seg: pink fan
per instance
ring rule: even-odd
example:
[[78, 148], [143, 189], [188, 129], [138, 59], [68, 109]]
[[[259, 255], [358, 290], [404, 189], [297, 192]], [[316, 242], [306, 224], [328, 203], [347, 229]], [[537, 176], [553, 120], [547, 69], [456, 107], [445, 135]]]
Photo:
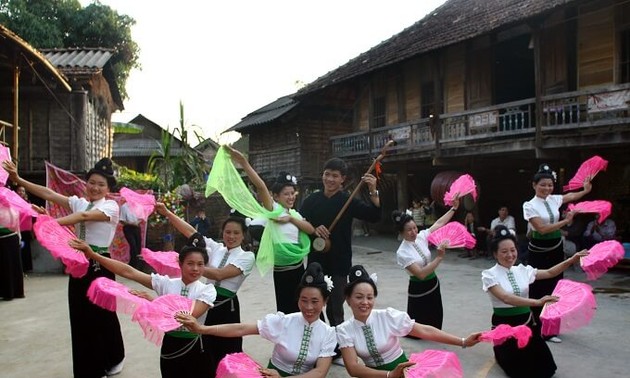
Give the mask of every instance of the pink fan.
[[179, 253], [172, 251], [153, 251], [147, 248], [141, 248], [141, 255], [146, 263], [150, 265], [159, 274], [166, 275], [172, 278], [181, 277], [181, 270], [179, 264]]
[[576, 204], [569, 204], [568, 209], [570, 211], [577, 211], [585, 213], [597, 213], [599, 216], [597, 220], [600, 224], [610, 215], [612, 210], [612, 206], [609, 201], [601, 200], [597, 200], [593, 201], [586, 201], [580, 202]]
[[476, 239], [466, 230], [465, 226], [458, 222], [454, 221], [448, 223], [445, 225], [430, 233], [428, 240], [430, 243], [436, 246], [440, 245], [443, 241], [448, 241], [448, 248], [459, 248], [464, 247], [470, 249], [474, 247], [476, 243]]
[[165, 333], [176, 329], [183, 326], [175, 320], [175, 315], [180, 312], [192, 313], [194, 301], [186, 297], [175, 294], [166, 294], [158, 297], [152, 301], [148, 301], [140, 307], [133, 313], [132, 320], [138, 323], [142, 329], [145, 337], [157, 345], [161, 345]]
[[96, 305], [110, 311], [115, 311], [126, 314], [131, 315], [141, 306], [150, 301], [132, 294], [129, 291], [130, 289], [124, 285], [106, 277], [99, 277], [92, 282], [87, 292], [88, 298]]
[[515, 338], [517, 341], [518, 348], [524, 348], [528, 344], [532, 334], [531, 329], [525, 325], [520, 325], [515, 327], [505, 324], [500, 324], [491, 331], [483, 332], [480, 337], [480, 341], [492, 342], [494, 346], [501, 345], [509, 338]]
[[5, 187], [0, 187], [0, 205], [3, 205], [7, 207], [10, 207], [18, 211], [19, 213], [29, 215], [27, 216], [37, 217], [39, 214], [32, 208], [31, 204], [27, 202], [15, 192]]
[[14, 209], [8, 206], [5, 206], [0, 200], [0, 227], [3, 227], [13, 231], [19, 231], [20, 227], [20, 216], [18, 212]]
[[155, 197], [151, 194], [140, 194], [133, 191], [127, 188], [123, 187], [120, 191], [121, 196], [125, 198], [130, 209], [135, 216], [146, 221], [148, 217], [154, 210], [156, 202]]
[[9, 176], [7, 171], [3, 168], [1, 163], [4, 161], [9, 161], [11, 160], [9, 148], [1, 144], [0, 145], [0, 185], [4, 186], [6, 183]]
[[89, 266], [89, 262], [83, 253], [75, 250], [68, 245], [69, 240], [77, 237], [66, 228], [58, 224], [54, 218], [46, 215], [40, 215], [37, 222], [34, 225], [34, 229], [37, 239], [45, 248], [49, 250], [52, 256], [61, 260], [66, 267], [66, 273], [76, 278], [83, 277], [87, 272]]
[[583, 162], [572, 179], [571, 179], [567, 185], [563, 186], [563, 191], [566, 192], [568, 191], [583, 188], [584, 182], [588, 177], [592, 178], [599, 172], [603, 170], [605, 171], [608, 165], [608, 161], [596, 155]]
[[557, 284], [552, 295], [559, 297], [559, 301], [554, 303], [548, 302], [544, 305], [540, 316], [542, 327], [542, 335], [555, 335], [576, 329], [589, 324], [594, 315], [597, 304], [590, 285], [573, 281], [566, 279], [561, 279]]
[[260, 370], [260, 365], [256, 362], [248, 355], [242, 352], [238, 353], [227, 354], [219, 363], [216, 373], [216, 378], [258, 378], [262, 377]]
[[446, 192], [444, 196], [444, 203], [448, 205], [452, 205], [453, 200], [458, 196], [463, 196], [470, 193], [472, 196], [475, 202], [477, 198], [477, 192], [475, 183], [473, 177], [467, 174], [464, 174], [455, 180], [451, 185], [449, 191]]
[[620, 260], [624, 258], [625, 253], [623, 245], [617, 241], [613, 240], [608, 240], [595, 244], [589, 251], [589, 255], [580, 258], [580, 264], [585, 272], [589, 280], [594, 280], [598, 278], [608, 271], [608, 269], [616, 265]]
[[463, 371], [457, 355], [453, 352], [440, 350], [432, 350], [428, 349], [421, 353], [415, 353], [411, 354], [409, 360], [416, 363], [416, 364], [408, 368], [405, 373], [405, 377], [410, 378], [436, 378], [440, 377], [459, 378], [463, 377]]

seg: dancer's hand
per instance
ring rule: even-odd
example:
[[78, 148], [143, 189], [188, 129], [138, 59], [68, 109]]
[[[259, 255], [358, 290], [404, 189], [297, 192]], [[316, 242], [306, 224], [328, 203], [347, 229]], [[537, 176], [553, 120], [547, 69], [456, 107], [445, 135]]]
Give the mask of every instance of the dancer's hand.
[[281, 377], [277, 370], [274, 369], [264, 368], [261, 367], [259, 370], [260, 374], [265, 377]]
[[42, 215], [49, 215], [48, 211], [43, 207], [33, 204], [31, 204], [31, 208], [39, 214]]
[[6, 170], [9, 175], [9, 177], [13, 182], [17, 182], [19, 178], [17, 166], [11, 161], [7, 160], [2, 162], [2, 167]]
[[130, 289], [129, 292], [131, 294], [141, 298], [145, 299], [149, 301], [153, 301], [154, 298], [152, 294], [146, 291], [142, 290]]
[[197, 321], [191, 314], [180, 312], [175, 315], [175, 319], [192, 332], [195, 333], [200, 333], [201, 326]]
[[321, 225], [315, 228], [315, 235], [319, 237], [324, 239], [328, 239], [330, 237], [330, 233], [326, 226], [322, 225]]
[[94, 253], [89, 245], [84, 240], [78, 239], [72, 239], [68, 241], [68, 245], [72, 248], [82, 252], [88, 257], [91, 257]]
[[559, 299], [559, 297], [550, 295], [546, 295], [539, 299], [538, 300], [538, 304], [539, 306], [543, 306], [546, 303], [553, 303], [558, 301]]
[[242, 167], [248, 164], [247, 158], [239, 151], [228, 145], [224, 145], [224, 146], [228, 151], [232, 160], [236, 163], [242, 166]]
[[377, 186], [377, 181], [376, 177], [371, 174], [368, 173], [361, 177], [362, 182], [366, 183], [370, 192], [374, 192], [376, 190]]
[[404, 377], [404, 375], [405, 369], [416, 364], [416, 363], [411, 361], [407, 361], [399, 364], [387, 375], [391, 378], [399, 378]]
[[464, 340], [463, 346], [468, 347], [470, 347], [475, 345], [480, 342], [481, 331], [476, 333], [473, 333], [471, 334], [465, 339]]
[[161, 202], [158, 202], [155, 204], [154, 211], [163, 216], [166, 216], [167, 214], [168, 209], [167, 209], [165, 204]]

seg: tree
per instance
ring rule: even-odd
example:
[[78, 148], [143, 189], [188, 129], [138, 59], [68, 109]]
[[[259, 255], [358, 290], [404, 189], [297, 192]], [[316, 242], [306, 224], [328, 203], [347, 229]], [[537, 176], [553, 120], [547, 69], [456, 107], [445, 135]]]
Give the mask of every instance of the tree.
[[[148, 169], [151, 174], [158, 177], [161, 189], [165, 191], [172, 190], [184, 184], [189, 184], [192, 188], [199, 189], [204, 187], [206, 176], [209, 172], [209, 168], [198, 151], [190, 147], [189, 138], [189, 132], [186, 125], [184, 114], [184, 105], [180, 102], [179, 108], [180, 114], [180, 123], [179, 128], [175, 128], [172, 134], [169, 128], [162, 131], [161, 141], [159, 145], [159, 151], [151, 156], [148, 163]], [[181, 140], [182, 148], [177, 151], [173, 151], [175, 135]], [[203, 138], [196, 131], [195, 133], [198, 144]]]
[[127, 93], [125, 87], [130, 71], [135, 68], [140, 68], [139, 59], [139, 47], [133, 40], [131, 36], [131, 28], [135, 23], [134, 19], [126, 15], [121, 15], [111, 8], [96, 1], [83, 8], [78, 0], [0, 0], [0, 22], [36, 48], [102, 47], [115, 49], [115, 53], [110, 61], [115, 75], [117, 84], [123, 98], [127, 98]]

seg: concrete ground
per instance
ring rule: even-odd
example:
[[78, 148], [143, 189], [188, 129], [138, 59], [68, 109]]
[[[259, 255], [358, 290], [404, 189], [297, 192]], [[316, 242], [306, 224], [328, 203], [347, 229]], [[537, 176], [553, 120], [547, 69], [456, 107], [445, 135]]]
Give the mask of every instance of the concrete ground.
[[[10, 378], [71, 377], [71, 357], [67, 302], [67, 278], [59, 274], [32, 274], [25, 280], [26, 298], [0, 302], [0, 360], [2, 365], [0, 376]], [[615, 377], [627, 375], [630, 341], [630, 274], [626, 271], [613, 271], [591, 284], [595, 288], [598, 310], [590, 325], [574, 332], [562, 335], [562, 344], [549, 344], [558, 366], [556, 377]], [[444, 308], [444, 330], [463, 337], [470, 332], [488, 330], [490, 325], [491, 306], [486, 294], [481, 290], [480, 271], [494, 264], [484, 258], [472, 260], [457, 257], [457, 252], [448, 252], [438, 271], [441, 282]], [[354, 263], [364, 265], [368, 271], [378, 273], [379, 295], [376, 308], [392, 307], [402, 310], [406, 309], [407, 276], [395, 265], [395, 251], [399, 243], [393, 236], [357, 236], [354, 240]], [[159, 377], [159, 348], [143, 338], [140, 328], [125, 315], [120, 316], [127, 357], [121, 378]], [[466, 377], [504, 377], [502, 370], [495, 364], [491, 346], [483, 342], [466, 350], [425, 341], [403, 339], [402, 344], [408, 354], [426, 349], [443, 349], [455, 351], [458, 355]], [[243, 322], [253, 322], [275, 309], [271, 276], [262, 277], [255, 271], [245, 282], [239, 293]], [[273, 345], [258, 336], [250, 336], [245, 339], [244, 350], [262, 364], [267, 364]], [[577, 268], [566, 273], [567, 278], [585, 282], [585, 275]], [[333, 366], [328, 377], [348, 377], [344, 367]], [[138, 287], [136, 283], [120, 280], [129, 286]], [[347, 308], [346, 317], [351, 316]]]

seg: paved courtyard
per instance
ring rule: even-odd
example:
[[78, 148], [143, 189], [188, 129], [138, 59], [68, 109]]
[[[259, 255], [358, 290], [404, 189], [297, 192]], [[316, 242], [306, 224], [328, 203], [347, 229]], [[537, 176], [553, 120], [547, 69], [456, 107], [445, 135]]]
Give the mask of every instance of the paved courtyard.
[[[59, 274], [31, 274], [26, 281], [26, 298], [0, 302], [0, 360], [2, 364], [0, 376], [10, 378], [71, 377], [71, 357], [67, 302], [67, 277]], [[562, 336], [563, 343], [549, 344], [559, 368], [556, 377], [614, 377], [627, 376], [630, 352], [630, 271], [614, 271], [591, 283], [595, 290], [598, 306], [595, 318], [589, 326]], [[490, 325], [491, 307], [486, 294], [481, 290], [480, 271], [494, 263], [485, 259], [470, 260], [457, 257], [457, 252], [449, 252], [438, 271], [441, 282], [445, 316], [444, 330], [462, 336], [474, 331], [488, 330]], [[368, 271], [378, 273], [379, 296], [376, 307], [381, 308], [390, 306], [402, 310], [406, 308], [406, 274], [395, 265], [395, 250], [398, 244], [394, 237], [373, 236], [367, 237], [359, 236], [354, 239], [354, 263], [364, 264]], [[127, 315], [120, 315], [127, 356], [124, 371], [117, 377], [124, 378], [159, 377], [159, 348], [143, 338], [140, 328]], [[426, 349], [445, 349], [455, 351], [458, 355], [466, 377], [505, 377], [500, 368], [495, 364], [491, 346], [485, 342], [467, 350], [424, 341], [402, 339], [407, 354]], [[242, 317], [245, 322], [253, 322], [274, 310], [273, 282], [270, 276], [262, 277], [255, 271], [245, 282], [240, 292]], [[254, 359], [265, 364], [270, 356], [273, 345], [258, 336], [250, 336], [245, 339], [244, 348]], [[348, 377], [344, 367], [333, 366], [328, 377]], [[578, 269], [567, 272], [566, 277], [584, 282], [586, 276]], [[127, 285], [137, 287], [136, 283], [120, 280]], [[346, 317], [351, 313], [347, 308]]]

